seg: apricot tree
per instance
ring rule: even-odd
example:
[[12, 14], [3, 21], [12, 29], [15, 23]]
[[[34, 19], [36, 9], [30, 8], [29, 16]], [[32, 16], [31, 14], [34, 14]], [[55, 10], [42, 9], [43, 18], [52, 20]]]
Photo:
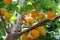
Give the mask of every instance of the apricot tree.
[[[60, 14], [59, 10], [60, 10], [58, 7], [59, 6], [60, 7], [59, 5], [60, 3], [60, 1], [58, 0], [1, 0], [0, 3], [0, 31], [1, 39], [0, 40], [4, 40], [2, 39], [3, 36], [4, 39], [5, 40], [49, 40], [47, 39], [51, 40], [55, 40], [57, 39], [53, 36], [56, 35], [60, 32], [56, 32], [58, 28], [59, 31], [60, 22], [59, 24], [60, 20], [59, 19], [60, 17], [59, 12]], [[4, 36], [1, 35], [5, 35], [5, 38]]]

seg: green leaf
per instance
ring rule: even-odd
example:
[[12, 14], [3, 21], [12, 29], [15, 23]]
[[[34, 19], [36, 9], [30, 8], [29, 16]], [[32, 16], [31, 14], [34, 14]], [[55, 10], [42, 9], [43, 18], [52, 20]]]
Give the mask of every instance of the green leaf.
[[15, 13], [10, 19], [10, 23], [14, 24], [17, 19], [17, 17]]

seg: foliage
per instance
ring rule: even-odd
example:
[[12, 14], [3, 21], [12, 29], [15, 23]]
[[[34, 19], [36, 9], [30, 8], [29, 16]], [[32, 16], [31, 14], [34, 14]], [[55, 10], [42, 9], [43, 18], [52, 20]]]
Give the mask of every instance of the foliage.
[[[4, 0], [0, 0], [0, 9], [2, 9], [3, 8], [6, 9], [7, 12], [11, 13], [8, 15], [8, 13], [7, 14], [8, 16], [6, 16], [6, 14], [5, 14], [5, 17], [6, 19], [9, 19], [10, 22], [13, 25], [16, 21], [17, 20], [17, 17], [16, 17], [17, 15], [15, 15], [19, 13], [19, 14], [22, 14], [23, 12], [28, 12], [29, 15], [30, 15], [30, 13], [34, 13], [34, 14], [32, 14], [32, 16], [33, 18], [30, 19], [28, 18], [28, 22], [24, 24], [27, 24], [28, 26], [27, 28], [28, 28], [36, 23], [40, 22], [47, 19], [47, 18], [44, 19], [45, 16], [46, 16], [47, 13], [48, 13], [48, 11], [51, 11], [54, 12], [54, 15], [50, 13], [49, 18], [51, 15], [53, 15], [52, 17], [54, 16], [55, 17], [55, 13], [56, 15], [60, 15], [60, 8], [59, 8], [60, 6], [59, 5], [60, 5], [60, 0], [28, 0], [26, 2], [24, 2], [23, 6], [21, 7], [21, 5], [19, 3], [21, 0], [14, 1], [12, 0], [12, 2], [9, 4], [4, 3]], [[56, 38], [53, 36], [58, 35], [60, 33], [59, 31], [60, 31], [60, 19], [56, 20], [54, 22], [51, 22], [45, 25], [44, 25], [44, 27], [46, 31], [46, 36], [42, 36], [37, 38], [37, 39], [34, 40], [48, 40], [49, 39], [49, 40], [56, 40]], [[3, 40], [4, 37], [5, 35], [4, 29], [3, 29], [2, 23], [1, 23], [1, 19], [0, 19], [0, 40]], [[39, 14], [38, 13], [42, 13], [41, 16], [38, 16]], [[7, 29], [9, 30], [9, 26], [7, 26]], [[35, 11], [32, 11], [34, 7]], [[33, 19], [34, 17], [36, 17], [35, 19]], [[11, 15], [11, 18], [9, 16]], [[39, 17], [38, 19], [37, 16]], [[25, 27], [23, 28], [24, 29]], [[17, 39], [20, 40], [20, 39]], [[5, 23], [7, 23], [5, 22]], [[37, 14], [36, 14], [37, 13]], [[4, 16], [3, 16], [4, 17]], [[30, 17], [31, 17], [31, 16]], [[42, 16], [42, 17], [41, 16]], [[8, 17], [8, 18], [7, 17]], [[40, 18], [41, 17], [41, 18]], [[32, 20], [31, 20], [32, 19]], [[39, 20], [38, 20], [39, 19]], [[40, 20], [41, 19], [41, 20]], [[5, 20], [6, 21], [6, 20]], [[34, 23], [34, 24], [33, 23]], [[24, 26], [24, 25], [23, 26]], [[25, 25], [26, 26], [26, 25]]]

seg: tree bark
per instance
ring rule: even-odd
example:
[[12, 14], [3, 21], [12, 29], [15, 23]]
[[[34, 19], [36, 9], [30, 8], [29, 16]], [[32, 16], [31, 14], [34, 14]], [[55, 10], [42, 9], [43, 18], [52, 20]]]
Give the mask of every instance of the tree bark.
[[9, 33], [11, 34], [6, 34], [6, 36], [4, 40], [17, 40], [18, 36], [14, 34], [13, 34]]

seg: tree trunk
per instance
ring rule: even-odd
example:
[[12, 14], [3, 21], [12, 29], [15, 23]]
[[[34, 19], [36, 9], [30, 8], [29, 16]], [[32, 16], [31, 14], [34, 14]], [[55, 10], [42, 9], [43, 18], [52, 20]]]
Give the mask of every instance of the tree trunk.
[[15, 34], [9, 33], [10, 34], [6, 34], [6, 36], [4, 40], [17, 40], [17, 39], [19, 36]]

